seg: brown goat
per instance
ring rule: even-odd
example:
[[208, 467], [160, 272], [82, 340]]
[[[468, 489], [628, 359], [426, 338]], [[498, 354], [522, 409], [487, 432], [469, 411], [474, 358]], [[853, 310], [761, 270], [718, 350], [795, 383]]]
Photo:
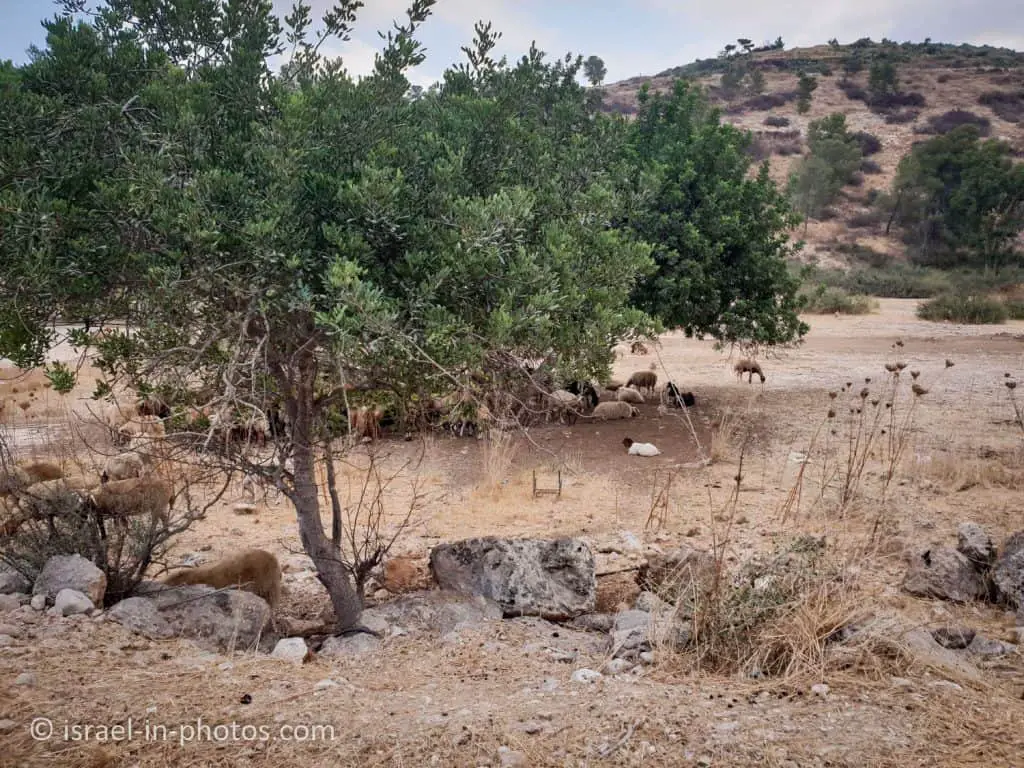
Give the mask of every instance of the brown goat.
[[146, 476], [119, 480], [111, 480], [101, 485], [92, 495], [92, 502], [99, 514], [120, 519], [135, 516], [149, 515], [155, 520], [167, 521], [172, 492], [170, 485], [165, 481], [153, 476]]
[[367, 406], [363, 406], [354, 409], [349, 412], [349, 425], [353, 433], [361, 437], [368, 437], [372, 439], [376, 439], [380, 437], [380, 423], [384, 415], [382, 409], [378, 408], [371, 408]]
[[235, 587], [251, 592], [266, 600], [273, 612], [280, 602], [281, 586], [281, 570], [277, 558], [270, 552], [251, 548], [207, 566], [177, 570], [166, 577], [163, 583], [169, 586], [204, 584], [218, 589]]
[[638, 390], [648, 389], [652, 394], [657, 384], [657, 373], [650, 371], [640, 371], [632, 374], [626, 385], [628, 387], [633, 387]]

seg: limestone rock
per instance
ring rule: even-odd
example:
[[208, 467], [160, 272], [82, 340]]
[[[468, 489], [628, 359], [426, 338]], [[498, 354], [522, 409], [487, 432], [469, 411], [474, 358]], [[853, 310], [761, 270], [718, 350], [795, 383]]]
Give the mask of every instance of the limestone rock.
[[43, 595], [50, 599], [54, 598], [63, 589], [72, 589], [84, 594], [96, 606], [102, 605], [107, 585], [106, 575], [90, 561], [79, 555], [56, 555], [47, 560], [33, 587], [33, 595]]
[[987, 591], [984, 579], [965, 555], [958, 551], [947, 547], [940, 547], [928, 551], [919, 556], [915, 557], [903, 581], [903, 589], [910, 594], [922, 597], [930, 597], [959, 602], [968, 602], [986, 597]]

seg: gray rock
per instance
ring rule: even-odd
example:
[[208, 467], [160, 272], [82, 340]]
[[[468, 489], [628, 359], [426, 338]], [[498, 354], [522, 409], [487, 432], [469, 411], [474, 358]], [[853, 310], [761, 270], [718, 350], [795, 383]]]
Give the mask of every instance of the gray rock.
[[335, 681], [329, 678], [325, 678], [318, 681], [314, 686], [314, 690], [317, 691], [326, 690], [332, 688], [338, 687], [339, 684]]
[[94, 610], [95, 606], [91, 600], [84, 594], [77, 590], [65, 588], [59, 591], [56, 596], [54, 602], [54, 606], [61, 616], [68, 616], [82, 614], [87, 614]]
[[902, 586], [905, 591], [915, 596], [938, 598], [958, 602], [967, 602], [984, 598], [988, 594], [984, 579], [965, 555], [951, 548], [939, 547], [928, 551], [919, 556], [915, 557], [904, 578]]
[[408, 633], [439, 633], [441, 637], [487, 621], [501, 620], [503, 614], [501, 607], [495, 601], [479, 596], [472, 596], [444, 590], [429, 590], [408, 594], [364, 611], [361, 618], [362, 625], [383, 635], [392, 635]]
[[381, 646], [381, 639], [365, 633], [359, 633], [344, 637], [333, 636], [326, 639], [318, 654], [326, 657], [339, 656], [361, 655], [375, 651]]
[[990, 569], [995, 560], [996, 554], [994, 545], [990, 537], [981, 526], [975, 523], [964, 522], [959, 525], [957, 531], [958, 542], [957, 549], [960, 553], [967, 557], [978, 572], [985, 573]]
[[[884, 647], [890, 647], [895, 651], [907, 655], [919, 663], [975, 680], [981, 679], [979, 671], [964, 655], [939, 645], [928, 630], [910, 623], [897, 614], [881, 614], [866, 621], [859, 627], [849, 642], [853, 644], [863, 642]], [[842, 648], [837, 645], [832, 648]]]
[[14, 730], [17, 725], [16, 721], [9, 719], [0, 720], [0, 733], [8, 733]]
[[21, 574], [0, 564], [0, 595], [4, 594], [27, 593], [31, 591], [31, 584], [28, 579]]
[[621, 674], [631, 669], [634, 665], [631, 661], [621, 658], [616, 658], [611, 660], [604, 665], [603, 669], [606, 674], [614, 675]]
[[652, 592], [646, 591], [642, 591], [635, 601], [635, 609], [642, 611], [660, 614], [667, 613], [674, 610], [674, 606], [662, 599]]
[[588, 668], [582, 668], [573, 672], [571, 676], [571, 681], [578, 683], [592, 683], [603, 677], [602, 673]]
[[297, 665], [300, 665], [311, 657], [311, 654], [305, 640], [300, 637], [281, 638], [276, 644], [271, 654], [272, 657], [284, 660]]
[[958, 627], [947, 627], [935, 629], [931, 631], [932, 636], [938, 644], [945, 648], [952, 649], [962, 649], [968, 647], [975, 638], [976, 633], [973, 629]]
[[997, 640], [984, 637], [980, 635], [975, 635], [966, 650], [973, 655], [989, 657], [1006, 655], [1017, 650], [1014, 645]]
[[219, 591], [204, 585], [190, 585], [158, 592], [148, 597], [132, 597], [118, 603], [108, 611], [108, 617], [151, 639], [173, 636], [187, 637], [209, 650], [219, 651], [254, 648], [271, 619], [271, 610], [263, 599], [247, 591], [233, 590]]
[[1015, 608], [1024, 610], [1024, 530], [1011, 535], [1003, 544], [991, 572], [991, 577], [1000, 600]]
[[20, 607], [20, 600], [15, 594], [0, 594], [0, 613], [5, 613], [16, 610]]
[[35, 595], [31, 598], [30, 605], [33, 610], [41, 612], [46, 608], [47, 596], [42, 594]]
[[63, 589], [72, 589], [82, 593], [91, 600], [94, 605], [102, 605], [107, 583], [106, 575], [91, 562], [79, 555], [60, 555], [52, 557], [46, 562], [33, 587], [33, 595], [43, 595], [51, 599]]
[[570, 626], [576, 629], [593, 632], [606, 633], [610, 631], [614, 623], [614, 617], [612, 614], [600, 613], [589, 613], [577, 617], [570, 622]]
[[29, 687], [35, 687], [37, 683], [37, 675], [33, 672], [23, 672], [16, 677], [13, 684], [16, 686]]
[[678, 616], [673, 612], [668, 612], [658, 615], [636, 610], [628, 610], [617, 613], [611, 633], [610, 650], [613, 658], [637, 659], [641, 653], [650, 651], [656, 644], [675, 649], [681, 649], [689, 643], [691, 632], [688, 620]]
[[19, 637], [21, 634], [21, 629], [17, 626], [6, 624], [0, 624], [0, 635], [7, 635], [13, 637]]
[[4, 634], [0, 634], [0, 648], [9, 647], [13, 645], [15, 641], [13, 637], [9, 635]]
[[826, 697], [830, 691], [830, 687], [824, 683], [818, 683], [811, 686], [811, 692], [815, 695], [822, 697]]
[[501, 768], [525, 768], [531, 764], [528, 758], [524, 753], [512, 750], [506, 746], [502, 746], [498, 748], [499, 764]]
[[444, 544], [434, 548], [430, 556], [430, 568], [437, 583], [443, 588], [467, 594], [484, 596], [498, 603], [506, 616], [535, 615], [554, 620], [564, 620], [593, 611], [596, 601], [595, 556], [581, 539], [512, 539], [485, 537]]
[[639, 654], [638, 659], [641, 663], [645, 664], [650, 665], [654, 664], [655, 660], [655, 655], [653, 651], [646, 651]]
[[675, 551], [667, 554], [651, 553], [647, 555], [647, 563], [639, 570], [638, 579], [642, 589], [653, 592], [664, 600], [677, 604], [681, 602], [685, 604], [692, 602], [693, 595], [709, 586], [714, 576], [715, 564], [713, 556], [708, 552], [684, 545]]

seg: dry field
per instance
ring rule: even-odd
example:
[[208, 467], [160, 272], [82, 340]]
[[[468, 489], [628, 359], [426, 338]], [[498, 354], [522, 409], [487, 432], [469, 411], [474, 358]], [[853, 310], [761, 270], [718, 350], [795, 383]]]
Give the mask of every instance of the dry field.
[[[1024, 766], [1024, 661], [1019, 652], [985, 663], [977, 679], [954, 675], [907, 654], [867, 654], [854, 667], [840, 671], [823, 656], [804, 658], [788, 675], [760, 680], [696, 668], [687, 658], [657, 653], [655, 666], [586, 684], [569, 681], [578, 668], [600, 669], [606, 658], [601, 637], [529, 618], [482, 624], [440, 642], [413, 636], [389, 638], [373, 656], [315, 659], [299, 668], [257, 653], [210, 654], [184, 641], [152, 642], [105, 621], [36, 615], [12, 647], [0, 648], [0, 720], [15, 721], [0, 733], [0, 765], [121, 766], [482, 766]], [[387, 503], [399, 513], [417, 479], [425, 498], [395, 551], [421, 557], [437, 542], [473, 536], [582, 536], [599, 550], [598, 573], [630, 567], [640, 555], [623, 545], [625, 531], [666, 552], [681, 542], [721, 550], [727, 567], [798, 533], [825, 534], [832, 554], [856, 574], [841, 608], [851, 615], [892, 613], [917, 626], [968, 625], [992, 637], [1006, 637], [1007, 617], [998, 608], [915, 599], [899, 592], [905, 555], [954, 541], [957, 522], [982, 523], [997, 541], [1023, 527], [1024, 433], [1016, 421], [1003, 374], [1024, 375], [1024, 322], [989, 328], [932, 324], [915, 319], [913, 301], [881, 300], [879, 313], [858, 317], [812, 317], [807, 343], [764, 360], [766, 386], [736, 381], [729, 356], [707, 343], [669, 334], [645, 357], [623, 352], [614, 371], [620, 378], [652, 365], [698, 397], [690, 421], [649, 403], [629, 422], [546, 427], [498, 441], [435, 437], [421, 443], [386, 439], [378, 445], [386, 465], [396, 467], [425, 447], [424, 461], [398, 478]], [[285, 563], [283, 614], [288, 619], [318, 620], [329, 607], [324, 592], [303, 565], [293, 514], [270, 498], [255, 515], [234, 515], [228, 501], [178, 541], [175, 556], [197, 552], [209, 560], [247, 545], [271, 549]], [[850, 407], [884, 408], [885, 370], [898, 356], [928, 392], [916, 400], [907, 392], [898, 408], [914, 407], [893, 483], [882, 498], [883, 450], [867, 459], [860, 488], [840, 512], [832, 472], [844, 454]], [[22, 379], [0, 383], [6, 426], [29, 454], [39, 425], [82, 410], [86, 392], [63, 401], [39, 383]], [[144, 723], [174, 728], [206, 723], [270, 728], [271, 738], [218, 739], [214, 732], [146, 740]], [[64, 723], [113, 725], [130, 719], [136, 730], [131, 741], [66, 740]], [[630, 593], [622, 574], [600, 579], [600, 599], [607, 610]], [[281, 726], [330, 725], [334, 733], [299, 741], [274, 738]], [[627, 457], [620, 441], [626, 435], [662, 448], [658, 458]], [[27, 725], [37, 716], [52, 719], [56, 734], [47, 742], [32, 740]], [[361, 449], [338, 467], [356, 489], [364, 459]], [[562, 497], [532, 497], [532, 481], [552, 486], [562, 471]], [[23, 671], [37, 675], [34, 687], [12, 684]], [[830, 687], [824, 696], [809, 690], [822, 681]], [[24, 411], [11, 403], [17, 397], [32, 401]]]

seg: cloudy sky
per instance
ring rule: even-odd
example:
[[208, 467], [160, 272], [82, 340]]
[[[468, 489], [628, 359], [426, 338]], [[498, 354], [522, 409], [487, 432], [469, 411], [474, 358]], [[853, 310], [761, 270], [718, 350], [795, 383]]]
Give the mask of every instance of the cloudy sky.
[[[476, 20], [490, 21], [504, 34], [498, 51], [514, 59], [524, 53], [532, 41], [554, 57], [569, 52], [600, 55], [608, 67], [608, 83], [638, 75], [647, 75], [700, 58], [714, 56], [724, 44], [742, 36], [760, 43], [781, 35], [788, 47], [823, 43], [833, 36], [846, 43], [862, 37], [920, 41], [930, 36], [934, 41], [984, 43], [1024, 50], [1024, 13], [1019, 0], [792, 0], [786, 3], [757, 0], [569, 0], [439, 0], [420, 36], [429, 58], [410, 79], [427, 86], [450, 64], [463, 58], [459, 47], [470, 41]], [[48, 0], [0, 0], [0, 58], [24, 62], [28, 46], [45, 42], [39, 20], [54, 14], [57, 6]], [[342, 56], [352, 74], [368, 73], [379, 41], [376, 32], [403, 15], [407, 0], [367, 0], [350, 43], [332, 46], [329, 53]], [[282, 15], [290, 9], [292, 0], [275, 0], [275, 7]], [[329, 6], [331, 0], [311, 0], [315, 13]]]

